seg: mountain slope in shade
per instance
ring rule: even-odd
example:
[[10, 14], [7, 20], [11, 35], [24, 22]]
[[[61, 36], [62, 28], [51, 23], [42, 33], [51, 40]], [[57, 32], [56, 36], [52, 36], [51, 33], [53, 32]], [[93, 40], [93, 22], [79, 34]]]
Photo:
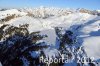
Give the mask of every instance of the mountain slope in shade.
[[[47, 57], [52, 58], [50, 57], [55, 57], [59, 55], [59, 51], [58, 48], [61, 41], [59, 40], [62, 40], [64, 42], [62, 38], [58, 35], [60, 34], [63, 38], [67, 31], [69, 31], [73, 32], [73, 36], [69, 37], [74, 40], [74, 36], [76, 40], [76, 42], [72, 45], [66, 45], [66, 41], [64, 44], [65, 44], [64, 47], [65, 48], [70, 51], [72, 51], [73, 48], [71, 47], [75, 47], [74, 51], [75, 50], [79, 47], [82, 47], [79, 52], [71, 52], [72, 56], [73, 57], [77, 58], [78, 57], [94, 57], [94, 61], [96, 61], [100, 59], [100, 51], [99, 53], [100, 47], [100, 16], [97, 15], [100, 14], [100, 13], [96, 12], [94, 13], [94, 11], [89, 11], [82, 9], [77, 10], [69, 9], [52, 8], [48, 8], [42, 7], [43, 8], [26, 9], [13, 9], [2, 11], [0, 11], [0, 26], [5, 25], [3, 24], [8, 24], [12, 26], [17, 26], [25, 24], [29, 24], [29, 25], [28, 29], [30, 33], [33, 32], [40, 31], [40, 34], [43, 35], [43, 34], [48, 36], [41, 41], [43, 41], [48, 45], [50, 45], [50, 47], [46, 49], [43, 50], [43, 51], [46, 56]], [[76, 66], [77, 64], [76, 59], [72, 59], [72, 58], [70, 59], [74, 62], [70, 63], [66, 63], [63, 65], [68, 66]], [[12, 14], [15, 14], [14, 18], [12, 18], [7, 21], [2, 21], [8, 16], [14, 15]], [[59, 28], [60, 31], [58, 32], [59, 34], [57, 34], [56, 29], [57, 28]], [[87, 63], [84, 65], [90, 66]], [[63, 51], [62, 47], [60, 50]], [[8, 28], [6, 26], [6, 28], [4, 30]], [[33, 56], [35, 55], [34, 53]], [[92, 12], [93, 14], [91, 14]]]

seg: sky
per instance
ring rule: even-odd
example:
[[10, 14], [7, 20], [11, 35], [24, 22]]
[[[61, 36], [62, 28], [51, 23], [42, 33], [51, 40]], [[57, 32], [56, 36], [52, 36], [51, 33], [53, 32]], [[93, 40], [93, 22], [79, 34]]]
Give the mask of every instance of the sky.
[[41, 6], [50, 7], [54, 7], [67, 8], [76, 8], [74, 9], [80, 8], [84, 8], [94, 10], [100, 10], [100, 0], [0, 0], [0, 8], [18, 8], [31, 7], [32, 8]]

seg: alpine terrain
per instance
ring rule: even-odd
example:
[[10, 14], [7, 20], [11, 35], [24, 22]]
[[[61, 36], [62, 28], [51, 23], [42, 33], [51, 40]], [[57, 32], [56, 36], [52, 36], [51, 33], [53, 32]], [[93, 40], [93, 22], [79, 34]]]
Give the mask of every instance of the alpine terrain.
[[100, 66], [100, 10], [90, 10], [82, 8], [75, 9], [65, 8], [58, 8], [50, 7], [52, 8], [46, 7], [41, 7], [39, 8], [30, 8], [10, 9], [0, 9], [0, 63], [1, 65], [0, 66]]

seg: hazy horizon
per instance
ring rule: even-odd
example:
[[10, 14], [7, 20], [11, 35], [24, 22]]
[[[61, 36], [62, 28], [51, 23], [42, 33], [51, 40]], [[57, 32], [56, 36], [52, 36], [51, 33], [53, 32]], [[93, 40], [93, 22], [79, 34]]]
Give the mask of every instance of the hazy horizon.
[[80, 8], [84, 8], [92, 10], [99, 10], [100, 9], [99, 4], [100, 4], [100, 0], [0, 0], [0, 8], [22, 8], [26, 7], [33, 8], [43, 6], [48, 7], [52, 7], [65, 8], [70, 8], [75, 9]]

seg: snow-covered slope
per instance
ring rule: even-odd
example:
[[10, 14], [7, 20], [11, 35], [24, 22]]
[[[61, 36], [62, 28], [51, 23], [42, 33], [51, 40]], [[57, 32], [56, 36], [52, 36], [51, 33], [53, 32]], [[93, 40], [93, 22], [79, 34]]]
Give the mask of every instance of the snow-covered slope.
[[10, 10], [0, 11], [0, 19], [8, 16], [11, 15], [15, 14], [16, 16], [19, 15], [23, 16], [27, 14], [28, 13], [18, 11], [18, 9], [8, 9]]
[[[67, 9], [53, 8], [47, 8], [41, 7], [43, 8], [27, 9], [21, 9], [19, 12], [17, 9], [13, 9], [4, 11], [0, 11], [0, 19], [4, 18], [8, 15], [7, 14], [13, 15], [11, 14], [21, 15], [21, 17], [15, 18], [1, 24], [0, 25], [7, 24], [13, 25], [16, 26], [22, 25], [27, 23], [28, 25], [29, 23], [29, 28], [28, 28], [30, 32], [31, 34], [31, 32], [40, 31], [40, 34], [46, 34], [48, 37], [42, 40], [44, 41], [48, 44], [54, 47], [52, 48], [54, 49], [46, 49], [44, 50], [45, 54], [49, 55], [51, 58], [51, 54], [53, 57], [53, 54], [57, 54], [56, 44], [57, 38], [55, 30], [55, 27], [62, 27], [64, 31], [65, 30], [72, 30], [77, 36], [77, 42], [81, 43], [79, 44], [75, 44], [77, 45], [81, 45], [84, 49], [86, 53], [86, 56], [89, 57], [93, 57], [96, 59], [94, 60], [100, 59], [100, 51], [99, 53], [100, 47], [100, 16], [96, 15], [94, 15], [87, 13], [82, 13], [76, 10]], [[27, 15], [28, 14], [30, 15]]]

